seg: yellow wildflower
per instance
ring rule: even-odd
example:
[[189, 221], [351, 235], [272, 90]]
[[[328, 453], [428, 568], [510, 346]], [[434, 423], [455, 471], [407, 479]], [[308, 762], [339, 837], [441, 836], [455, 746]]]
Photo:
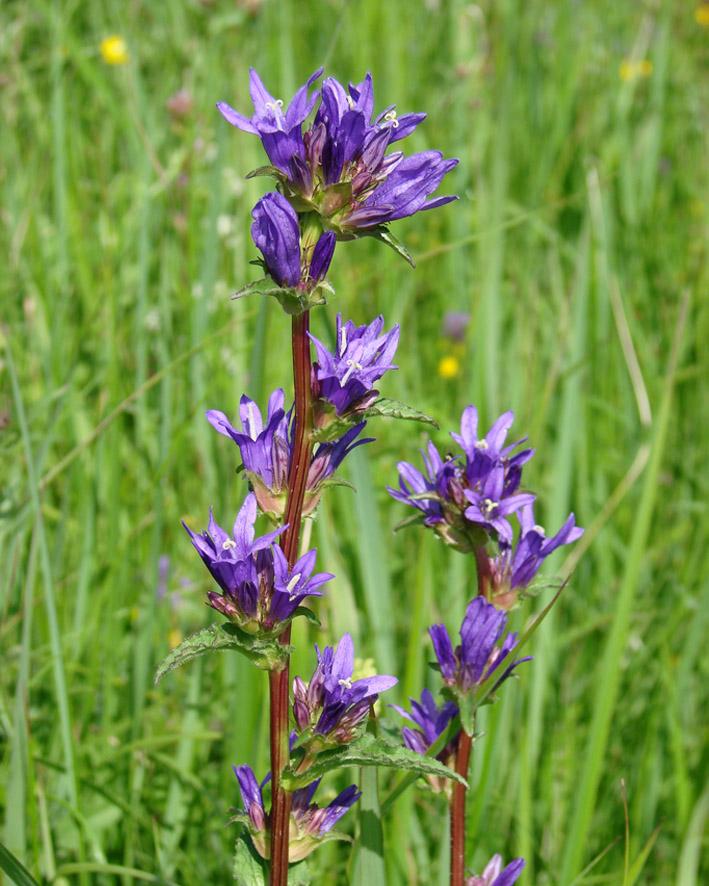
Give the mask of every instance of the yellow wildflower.
[[110, 65], [122, 65], [127, 63], [130, 59], [127, 45], [123, 37], [119, 35], [111, 35], [100, 42], [100, 51], [103, 58], [104, 62]]
[[703, 3], [695, 9], [695, 19], [698, 24], [703, 27], [709, 27], [709, 3]]
[[623, 82], [627, 82], [642, 77], [648, 77], [652, 74], [653, 68], [653, 63], [648, 59], [634, 61], [630, 60], [624, 60], [620, 66], [620, 77]]
[[459, 373], [460, 366], [459, 361], [454, 355], [448, 355], [441, 359], [438, 366], [438, 375], [445, 379], [451, 379], [456, 377]]
[[174, 628], [169, 632], [168, 641], [171, 648], [178, 646], [182, 642], [183, 636], [181, 632], [178, 628]]

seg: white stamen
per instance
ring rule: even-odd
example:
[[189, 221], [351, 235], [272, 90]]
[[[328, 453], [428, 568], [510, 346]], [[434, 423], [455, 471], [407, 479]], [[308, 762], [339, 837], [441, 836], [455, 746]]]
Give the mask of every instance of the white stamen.
[[287, 590], [290, 595], [301, 577], [300, 573], [293, 575], [287, 586]]
[[393, 128], [398, 128], [400, 122], [396, 118], [396, 112], [397, 111], [393, 110], [385, 115], [385, 121], [390, 122]]
[[353, 98], [349, 95], [347, 95], [347, 101], [350, 108], [350, 109], [354, 109], [355, 105]]
[[498, 507], [499, 503], [488, 498], [483, 501], [483, 505], [481, 509], [485, 516], [489, 516], [494, 509]]
[[542, 536], [545, 536], [545, 531], [543, 527], [539, 525], [535, 524], [533, 527], [533, 531], [537, 533]]
[[477, 441], [474, 445], [476, 449], [483, 451], [487, 451], [489, 447], [487, 441], [484, 439]]
[[347, 678], [345, 679], [341, 679], [338, 681], [338, 685], [342, 686], [347, 689], [351, 689], [352, 683], [352, 682], [351, 678]]
[[275, 112], [277, 108], [280, 109], [283, 105], [283, 100], [277, 99], [273, 102], [265, 102], [265, 108], [271, 110]]
[[344, 355], [347, 345], [347, 335], [346, 328], [343, 326], [341, 329], [341, 337], [340, 352], [340, 356]]
[[254, 440], [256, 440], [258, 435], [255, 435], [255, 427], [253, 405], [254, 407], [253, 401], [249, 401], [247, 409], [249, 424], [248, 431], [250, 437]]
[[351, 374], [356, 370], [363, 370], [362, 364], [350, 359], [346, 361], [348, 366], [350, 367], [345, 374], [340, 382], [341, 386], [345, 386]]
[[222, 545], [222, 549], [226, 551], [229, 550], [234, 550], [237, 548], [237, 544], [231, 539], [226, 539]]

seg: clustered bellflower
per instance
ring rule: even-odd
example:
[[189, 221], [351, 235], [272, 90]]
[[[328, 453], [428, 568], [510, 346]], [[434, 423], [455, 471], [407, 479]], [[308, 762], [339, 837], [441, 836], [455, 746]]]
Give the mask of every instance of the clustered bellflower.
[[[334, 354], [314, 336], [309, 335], [317, 351], [317, 361], [313, 363], [311, 383], [314, 401], [321, 400], [333, 407], [337, 416], [357, 414], [373, 404], [380, 393], [373, 386], [388, 370], [399, 368], [391, 364], [399, 341], [399, 324], [383, 334], [384, 320], [381, 315], [368, 325], [356, 326], [351, 320], [343, 324], [339, 312], [336, 319], [336, 346]], [[324, 417], [321, 410], [319, 417], [321, 425]]]
[[353, 681], [354, 651], [351, 634], [345, 633], [336, 648], [328, 646], [321, 652], [316, 644], [318, 663], [309, 684], [299, 677], [293, 679], [293, 714], [297, 732], [302, 735], [308, 730], [308, 736], [301, 743], [307, 753], [318, 752], [328, 747], [351, 742], [357, 735], [359, 726], [369, 713], [370, 705], [376, 701], [379, 693], [393, 687], [398, 681], [396, 677], [385, 675], [378, 675]]
[[466, 878], [465, 882], [465, 886], [512, 886], [517, 880], [525, 865], [524, 859], [518, 858], [514, 860], [501, 871], [502, 859], [499, 854], [495, 854], [485, 868], [482, 875], [478, 876], [474, 875]]
[[532, 659], [528, 657], [510, 661], [511, 655], [518, 642], [518, 635], [510, 632], [503, 637], [507, 620], [507, 613], [498, 609], [479, 595], [469, 603], [460, 631], [461, 642], [454, 650], [445, 624], [432, 625], [429, 630], [444, 684], [452, 689], [455, 697], [474, 696], [481, 685], [495, 673], [499, 674], [492, 691], [505, 681], [520, 663]]
[[290, 570], [284, 553], [275, 541], [286, 526], [255, 539], [254, 525], [257, 513], [256, 496], [251, 492], [246, 498], [236, 518], [232, 537], [216, 524], [211, 512], [208, 530], [198, 535], [184, 524], [195, 548], [223, 593], [207, 592], [209, 605], [249, 633], [280, 633], [307, 596], [321, 596], [320, 587], [335, 576], [329, 573], [313, 573], [316, 557], [316, 550], [307, 551]]
[[[221, 101], [217, 106], [227, 121], [243, 131], [258, 135], [273, 166], [272, 172], [282, 192], [299, 212], [317, 212], [323, 229], [336, 233], [338, 239], [349, 239], [420, 211], [439, 207], [457, 198], [453, 196], [430, 198], [445, 176], [459, 161], [452, 159], [445, 160], [439, 151], [426, 151], [406, 157], [399, 150], [386, 154], [388, 147], [410, 134], [425, 118], [425, 114], [406, 114], [397, 118], [395, 106], [389, 107], [373, 118], [374, 101], [371, 75], [347, 90], [334, 77], [323, 81], [321, 96], [316, 90], [308, 99], [308, 88], [323, 71], [317, 71], [297, 93], [284, 112], [283, 102], [268, 93], [257, 73], [251, 68], [250, 90], [255, 114], [249, 119]], [[316, 105], [321, 100], [311, 126], [303, 134], [302, 125]]]
[[[242, 430], [236, 430], [225, 414], [218, 410], [207, 410], [206, 417], [213, 428], [237, 444], [248, 479], [261, 509], [274, 519], [282, 518], [285, 512], [288, 489], [288, 480], [293, 452], [292, 419], [293, 411], [284, 412], [284, 395], [282, 389], [278, 389], [269, 396], [267, 416], [265, 422], [258, 405], [244, 394], [240, 400], [239, 413]], [[372, 438], [357, 439], [367, 423], [361, 422], [352, 427], [338, 440], [319, 444], [315, 447], [307, 479], [303, 515], [311, 514], [319, 502], [326, 481], [331, 477], [349, 452], [361, 444], [372, 442]]]
[[[354, 785], [350, 785], [325, 807], [320, 807], [311, 801], [322, 779], [317, 779], [309, 785], [294, 792], [292, 798], [290, 823], [289, 862], [295, 863], [305, 858], [319, 845], [329, 839], [341, 839], [342, 835], [332, 831], [333, 827], [361, 796]], [[244, 805], [244, 812], [233, 817], [230, 821], [240, 821], [246, 825], [257, 852], [265, 859], [270, 859], [270, 815], [266, 812], [263, 799], [263, 789], [270, 779], [270, 772], [260, 785], [249, 765], [234, 767]]]

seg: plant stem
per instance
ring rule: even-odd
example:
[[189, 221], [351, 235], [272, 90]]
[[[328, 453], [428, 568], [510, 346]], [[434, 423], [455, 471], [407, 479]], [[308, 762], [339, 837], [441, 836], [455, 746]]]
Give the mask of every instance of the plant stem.
[[[465, 858], [465, 814], [466, 786], [456, 781], [453, 785], [453, 789], [450, 804], [450, 823], [451, 845], [450, 870], [450, 886], [464, 886]], [[463, 729], [459, 738], [455, 763], [455, 771], [463, 777], [467, 778], [472, 746], [472, 736], [467, 735]]]
[[[312, 422], [312, 408], [310, 390], [310, 342], [307, 335], [309, 324], [309, 312], [305, 312], [292, 320], [292, 340], [295, 404], [293, 453], [289, 478], [289, 490], [284, 522], [289, 524], [280, 543], [291, 569], [297, 560], [304, 498], [312, 448], [310, 437]], [[291, 795], [282, 789], [280, 783], [281, 774], [289, 759], [288, 739], [289, 731], [289, 666], [288, 661], [282, 671], [270, 672], [269, 679], [271, 731], [270, 740], [272, 783], [271, 826], [271, 857], [270, 886], [287, 886], [289, 827]], [[290, 624], [278, 640], [286, 646], [290, 641]]]
[[476, 564], [478, 596], [482, 596], [489, 602], [491, 602], [490, 595], [490, 564], [487, 550], [484, 545], [476, 545], [473, 550]]

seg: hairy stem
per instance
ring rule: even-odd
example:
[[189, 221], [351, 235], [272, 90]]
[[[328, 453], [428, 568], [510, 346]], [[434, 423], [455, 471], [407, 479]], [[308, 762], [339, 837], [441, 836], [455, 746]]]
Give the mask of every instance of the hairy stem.
[[[290, 469], [288, 497], [284, 522], [289, 524], [280, 543], [291, 568], [297, 561], [304, 499], [312, 447], [310, 436], [312, 421], [312, 408], [310, 392], [310, 342], [307, 335], [309, 324], [309, 312], [305, 312], [292, 320], [292, 339], [295, 403], [293, 455]], [[271, 826], [271, 859], [270, 886], [287, 886], [289, 826], [291, 795], [280, 787], [281, 773], [288, 762], [289, 708], [289, 666], [287, 662], [281, 671], [271, 672], [269, 678], [271, 731], [270, 741], [272, 783]], [[284, 645], [289, 643], [291, 630], [289, 625], [279, 639]]]
[[[453, 785], [450, 807], [450, 823], [451, 845], [450, 868], [450, 886], [464, 886], [465, 866], [465, 822], [466, 786], [456, 781]], [[458, 774], [467, 779], [472, 746], [472, 736], [467, 735], [463, 729], [459, 738], [455, 762], [455, 770]]]

